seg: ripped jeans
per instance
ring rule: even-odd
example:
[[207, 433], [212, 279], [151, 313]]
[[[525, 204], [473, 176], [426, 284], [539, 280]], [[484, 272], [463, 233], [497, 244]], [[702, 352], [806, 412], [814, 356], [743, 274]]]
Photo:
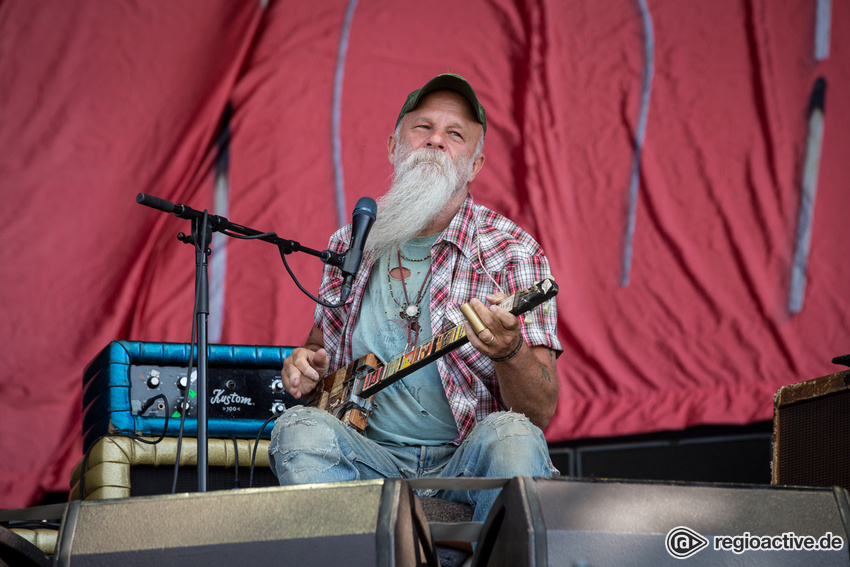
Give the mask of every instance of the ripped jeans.
[[[458, 447], [452, 444], [436, 446], [395, 446], [379, 444], [356, 432], [325, 411], [310, 407], [298, 406], [289, 409], [277, 420], [272, 432], [269, 448], [270, 465], [281, 485], [289, 485], [387, 478], [467, 477], [512, 478], [519, 475], [550, 476], [548, 448], [542, 431], [521, 414], [512, 412], [493, 413], [480, 422]], [[474, 507], [473, 521], [483, 522], [498, 494], [498, 489], [459, 491], [416, 490], [421, 497], [434, 497], [466, 503]]]

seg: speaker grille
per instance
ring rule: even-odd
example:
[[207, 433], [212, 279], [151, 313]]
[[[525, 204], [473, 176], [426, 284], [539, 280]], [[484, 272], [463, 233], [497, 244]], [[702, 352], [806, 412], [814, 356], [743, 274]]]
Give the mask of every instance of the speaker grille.
[[850, 489], [850, 372], [844, 372], [784, 387], [777, 394], [775, 402], [773, 482], [777, 484], [808, 486], [839, 486]]

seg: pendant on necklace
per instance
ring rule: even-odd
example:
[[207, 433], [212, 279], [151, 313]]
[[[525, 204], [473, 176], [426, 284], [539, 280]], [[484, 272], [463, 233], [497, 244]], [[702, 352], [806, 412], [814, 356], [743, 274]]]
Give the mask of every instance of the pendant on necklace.
[[399, 315], [407, 322], [408, 330], [408, 343], [406, 349], [416, 343], [422, 326], [419, 324], [418, 317], [421, 310], [418, 305], [407, 303]]
[[403, 318], [414, 321], [418, 319], [421, 311], [420, 307], [416, 304], [409, 303], [404, 306], [400, 314]]

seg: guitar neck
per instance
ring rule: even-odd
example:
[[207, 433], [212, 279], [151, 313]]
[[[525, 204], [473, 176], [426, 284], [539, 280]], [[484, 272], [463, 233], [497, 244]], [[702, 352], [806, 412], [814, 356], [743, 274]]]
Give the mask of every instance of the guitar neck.
[[457, 348], [469, 342], [464, 326], [461, 324], [423, 344], [417, 346], [374, 371], [365, 378], [363, 387], [359, 395], [365, 398], [373, 395], [390, 385]]

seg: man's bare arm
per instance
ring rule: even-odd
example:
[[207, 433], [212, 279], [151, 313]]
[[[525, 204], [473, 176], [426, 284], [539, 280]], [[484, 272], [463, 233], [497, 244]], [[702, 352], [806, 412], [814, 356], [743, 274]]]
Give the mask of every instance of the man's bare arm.
[[520, 333], [520, 322], [515, 316], [494, 304], [503, 298], [504, 294], [493, 294], [486, 299], [495, 305], [488, 306], [474, 298], [470, 303], [486, 327], [478, 336], [466, 322], [466, 330], [471, 344], [478, 350], [493, 360], [503, 403], [507, 409], [525, 414], [537, 427], [544, 428], [554, 415], [558, 399], [559, 385], [556, 369], [556, 353], [547, 347], [526, 345]]

